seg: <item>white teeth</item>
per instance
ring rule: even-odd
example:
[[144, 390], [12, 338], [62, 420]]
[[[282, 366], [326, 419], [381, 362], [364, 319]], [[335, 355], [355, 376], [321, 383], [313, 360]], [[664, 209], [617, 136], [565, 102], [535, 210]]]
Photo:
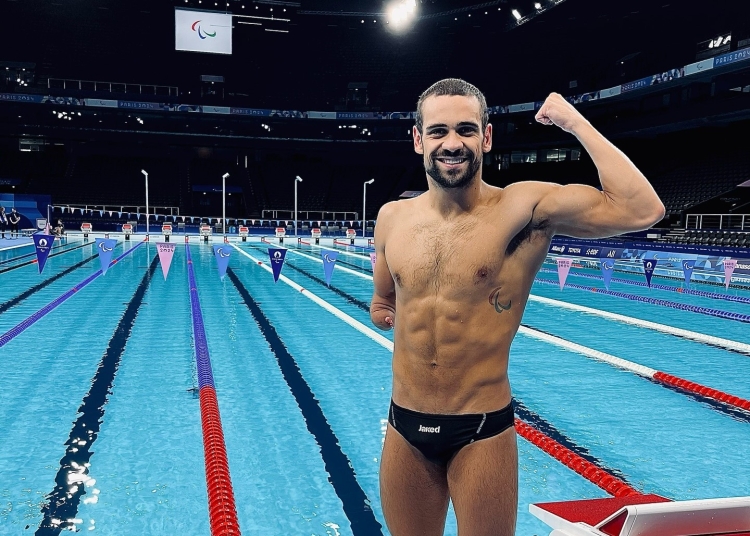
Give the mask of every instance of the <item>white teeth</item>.
[[447, 164], [457, 164], [461, 163], [465, 161], [465, 159], [459, 158], [444, 158], [439, 160]]

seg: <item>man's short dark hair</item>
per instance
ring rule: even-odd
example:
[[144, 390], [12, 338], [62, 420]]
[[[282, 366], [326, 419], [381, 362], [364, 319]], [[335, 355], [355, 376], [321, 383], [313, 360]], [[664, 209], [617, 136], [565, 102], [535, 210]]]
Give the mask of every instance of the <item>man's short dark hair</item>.
[[482, 123], [482, 133], [489, 122], [489, 116], [485, 96], [473, 85], [461, 79], [449, 78], [438, 81], [421, 94], [418, 101], [417, 106], [416, 127], [421, 133], [423, 127], [422, 106], [424, 101], [431, 96], [459, 96], [474, 97], [478, 100], [480, 107], [480, 115]]

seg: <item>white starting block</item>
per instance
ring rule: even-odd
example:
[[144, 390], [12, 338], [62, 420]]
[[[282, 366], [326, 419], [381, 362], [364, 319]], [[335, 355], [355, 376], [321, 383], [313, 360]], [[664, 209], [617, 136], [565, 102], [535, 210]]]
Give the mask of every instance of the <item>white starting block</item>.
[[554, 529], [549, 536], [710, 536], [728, 534], [745, 535], [750, 533], [750, 497], [721, 498], [672, 502], [656, 495], [637, 495], [621, 498], [584, 500], [530, 505], [529, 509], [532, 514]]
[[84, 236], [84, 238], [88, 238], [88, 235], [93, 232], [93, 228], [91, 223], [83, 222], [81, 225], [81, 230]]
[[350, 245], [354, 245], [355, 242], [356, 232], [354, 229], [349, 228], [347, 229], [346, 230], [346, 238], [350, 240]]
[[246, 226], [240, 226], [239, 229], [239, 235], [242, 239], [243, 242], [246, 242], [249, 234], [249, 228]]
[[200, 235], [203, 239], [204, 242], [208, 242], [209, 238], [212, 234], [212, 229], [210, 225], [206, 224], [202, 224], [199, 231]]
[[279, 240], [279, 244], [283, 244], [284, 238], [286, 233], [286, 229], [282, 227], [279, 227], [275, 228], [275, 235]]
[[172, 226], [171, 224], [166, 224], [166, 223], [162, 225], [162, 234], [163, 234], [165, 238], [165, 242], [169, 242], [170, 241], [170, 237], [173, 231]]
[[311, 236], [314, 241], [315, 246], [320, 244], [320, 240], [322, 233], [320, 228], [312, 228], [311, 231]]
[[130, 237], [133, 233], [133, 228], [132, 224], [126, 223], [122, 225], [122, 231], [124, 235], [126, 241], [130, 241]]

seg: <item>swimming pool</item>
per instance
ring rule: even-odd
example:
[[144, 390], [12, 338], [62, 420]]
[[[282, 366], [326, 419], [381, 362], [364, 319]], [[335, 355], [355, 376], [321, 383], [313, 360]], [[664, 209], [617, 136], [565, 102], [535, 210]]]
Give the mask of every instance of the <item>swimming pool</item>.
[[[325, 285], [318, 247], [290, 244], [282, 274], [305, 289], [304, 293], [281, 279], [278, 283], [258, 262], [268, 263], [267, 245], [257, 242], [235, 244], [226, 277], [220, 281], [210, 246], [190, 245], [192, 264], [188, 266], [184, 244], [178, 244], [168, 279], [162, 277], [153, 243], [119, 243], [117, 264], [24, 330], [0, 342], [0, 534], [57, 534], [63, 528], [108, 535], [210, 534], [188, 271], [192, 265], [204, 323], [240, 528], [243, 534], [323, 535], [387, 534], [379, 502], [378, 471], [391, 383], [388, 332], [377, 339], [353, 325], [370, 326], [367, 305], [371, 297], [370, 262], [363, 248], [342, 248], [330, 288]], [[519, 418], [640, 490], [678, 499], [749, 495], [750, 473], [743, 450], [750, 438], [750, 412], [668, 386], [565, 347], [565, 340], [750, 400], [750, 330], [746, 323], [568, 287], [560, 291], [554, 275], [541, 272], [511, 351], [510, 375]], [[54, 251], [42, 275], [29, 260], [30, 247], [0, 252], [0, 337], [94, 274], [100, 266], [91, 243], [72, 241]], [[519, 436], [520, 475], [518, 536], [549, 534], [549, 529], [527, 512], [529, 503], [591, 497], [608, 497], [607, 493]], [[748, 314], [748, 304], [612, 282], [612, 290]], [[740, 345], [733, 349], [603, 317], [596, 312], [609, 312], [734, 341]], [[567, 282], [584, 287], [601, 287], [594, 271], [574, 267]], [[749, 291], [694, 284], [693, 288], [748, 298]], [[451, 512], [445, 534], [456, 535], [455, 519]], [[634, 274], [617, 274], [618, 278], [638, 280]], [[659, 284], [680, 286], [679, 282], [662, 279]]]

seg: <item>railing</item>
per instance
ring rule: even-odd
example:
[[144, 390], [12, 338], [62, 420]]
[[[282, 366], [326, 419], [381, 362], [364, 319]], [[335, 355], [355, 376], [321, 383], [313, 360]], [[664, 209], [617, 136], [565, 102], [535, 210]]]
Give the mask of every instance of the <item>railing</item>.
[[[339, 211], [298, 211], [298, 220], [334, 220], [347, 221], [345, 220], [356, 221], [360, 220], [358, 212]], [[261, 212], [262, 219], [279, 219], [294, 220], [294, 210], [282, 209], [266, 209]], [[313, 217], [309, 216], [313, 213]]]
[[742, 230], [750, 230], [750, 214], [688, 214], [686, 217], [686, 229], [709, 229]]
[[48, 89], [58, 88], [59, 89], [72, 89], [84, 91], [91, 91], [117, 93], [135, 93], [147, 95], [165, 95], [179, 97], [179, 88], [174, 86], [165, 86], [149, 84], [142, 84], [111, 82], [82, 80], [74, 79], [66, 79], [48, 78]]
[[[51, 208], [57, 208], [72, 212], [74, 210], [86, 210], [84, 211], [94, 210], [106, 212], [142, 213], [146, 213], [146, 206], [123, 206], [101, 205], [52, 205]], [[149, 206], [149, 214], [154, 215], [161, 215], [180, 216], [179, 207], [163, 206]]]

